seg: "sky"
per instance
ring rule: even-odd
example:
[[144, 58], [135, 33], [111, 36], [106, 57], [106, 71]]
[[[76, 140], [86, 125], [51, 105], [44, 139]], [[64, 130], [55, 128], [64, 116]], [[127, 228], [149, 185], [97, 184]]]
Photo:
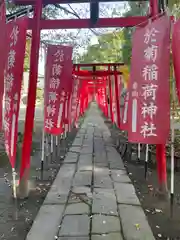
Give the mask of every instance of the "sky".
[[[93, 45], [98, 43], [97, 42], [98, 37], [94, 35], [90, 29], [83, 29], [79, 30], [75, 29], [71, 30], [55, 30], [47, 31], [47, 30], [42, 32], [42, 39], [46, 41], [52, 41], [52, 39], [56, 39], [58, 41], [59, 38], [59, 43], [63, 43], [62, 39], [67, 43], [75, 45], [74, 50], [79, 52], [81, 54], [85, 51], [87, 44], [87, 39], [90, 39], [89, 44]], [[100, 3], [99, 14], [100, 18], [117, 17], [122, 16], [122, 15], [128, 8], [126, 3], [124, 2], [113, 2], [113, 1], [110, 3]], [[84, 4], [65, 4], [62, 6], [72, 12], [74, 11], [78, 14], [80, 18], [89, 18], [89, 4], [88, 4], [82, 3]], [[65, 14], [64, 11], [60, 11], [57, 17], [57, 19], [64, 19], [66, 18], [77, 19], [77, 17], [70, 15]], [[39, 74], [44, 74], [44, 56], [40, 56], [42, 57], [39, 60]], [[100, 35], [107, 32], [115, 30], [116, 29], [94, 29], [97, 33], [97, 35]], [[118, 12], [116, 13], [115, 11], [114, 13], [114, 9]], [[73, 38], [72, 36], [77, 36]], [[68, 37], [71, 35], [71, 38]], [[74, 39], [73, 41], [72, 43], [72, 39]]]
[[[44, 68], [45, 64], [44, 53], [42, 57], [42, 52], [40, 53], [41, 55], [41, 57], [39, 57], [39, 64], [38, 71], [40, 75], [44, 75]], [[98, 40], [96, 36], [93, 36], [90, 41], [90, 44], [93, 45], [98, 43]], [[83, 53], [84, 51], [84, 49], [79, 49], [79, 52]]]

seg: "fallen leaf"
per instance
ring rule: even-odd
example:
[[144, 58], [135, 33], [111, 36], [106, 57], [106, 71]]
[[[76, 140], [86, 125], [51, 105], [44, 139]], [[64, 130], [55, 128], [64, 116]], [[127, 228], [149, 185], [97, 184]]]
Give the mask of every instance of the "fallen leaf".
[[140, 224], [136, 223], [138, 224], [135, 224], [136, 230], [140, 230]]

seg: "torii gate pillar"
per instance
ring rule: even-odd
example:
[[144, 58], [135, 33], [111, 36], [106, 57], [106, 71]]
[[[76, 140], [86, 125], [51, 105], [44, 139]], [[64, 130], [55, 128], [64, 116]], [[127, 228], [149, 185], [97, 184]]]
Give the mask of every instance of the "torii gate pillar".
[[22, 150], [22, 160], [20, 172], [20, 176], [19, 195], [20, 198], [26, 198], [28, 195], [28, 183], [30, 167], [30, 160], [32, 141], [32, 136], [34, 124], [34, 117], [36, 98], [36, 90], [37, 86], [38, 70], [39, 50], [40, 42], [40, 21], [42, 13], [42, 0], [36, 0], [34, 15], [33, 19], [32, 38], [31, 50], [30, 61], [29, 87], [28, 90], [28, 97], [26, 113], [25, 126], [24, 136]]
[[[157, 170], [159, 186], [159, 193], [164, 195], [166, 196], [168, 192], [167, 183], [167, 177], [166, 160], [166, 146], [162, 144], [157, 144], [156, 147], [156, 152]], [[151, 16], [156, 18], [159, 13], [159, 5], [158, 7], [159, 1], [157, 0], [150, 0], [150, 8]]]

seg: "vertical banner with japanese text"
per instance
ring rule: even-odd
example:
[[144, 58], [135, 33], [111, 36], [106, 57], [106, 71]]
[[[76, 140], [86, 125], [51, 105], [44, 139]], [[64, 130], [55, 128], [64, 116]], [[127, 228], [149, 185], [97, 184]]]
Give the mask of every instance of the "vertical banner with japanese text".
[[133, 43], [131, 67], [131, 72], [129, 89], [130, 95], [129, 93], [128, 128], [128, 140], [131, 142], [138, 142], [148, 144], [164, 144], [168, 138], [170, 127], [170, 95], [169, 82], [170, 50], [170, 21], [167, 16], [163, 16], [145, 27], [137, 29], [136, 30], [133, 36]]
[[0, 0], [0, 23], [1, 21], [4, 22], [6, 21], [6, 7], [5, 0]]
[[173, 58], [174, 72], [176, 83], [177, 95], [180, 103], [180, 46], [180, 19], [175, 22], [173, 26], [172, 39], [172, 54]]
[[5, 61], [7, 53], [7, 46], [5, 36], [6, 38], [6, 9], [5, 2], [4, 0], [0, 0], [0, 28], [1, 32], [0, 39], [0, 131], [2, 128], [2, 121], [3, 103], [4, 85], [4, 75]]
[[7, 43], [6, 41], [7, 47], [7, 58], [5, 62], [5, 68], [4, 79], [5, 85], [4, 92], [5, 96], [4, 99], [5, 103], [4, 118], [4, 125], [5, 145], [6, 151], [11, 163], [13, 169], [15, 165], [16, 151], [17, 141], [19, 108], [20, 102], [21, 87], [23, 75], [24, 58], [25, 54], [26, 38], [27, 22], [28, 24], [27, 18], [23, 18], [16, 21], [11, 22], [7, 24]]
[[71, 46], [55, 45], [49, 45], [47, 52], [46, 68], [45, 79], [45, 97], [44, 102], [45, 106], [44, 113], [44, 128], [45, 132], [56, 135], [62, 133], [62, 127], [63, 115], [65, 118], [65, 104], [69, 99], [69, 94], [71, 94], [72, 88], [72, 52], [73, 48]]
[[115, 78], [112, 74], [112, 76], [110, 76], [112, 89], [112, 109], [114, 117], [114, 122], [117, 126], [117, 111], [116, 106], [117, 108], [116, 103], [116, 98], [115, 83]]
[[79, 105], [79, 101], [80, 87], [81, 82], [79, 78], [74, 76], [73, 79], [74, 84], [73, 85], [73, 89], [71, 97], [70, 114], [69, 112], [70, 120], [70, 125], [73, 126], [74, 126], [75, 120], [76, 120], [78, 105]]

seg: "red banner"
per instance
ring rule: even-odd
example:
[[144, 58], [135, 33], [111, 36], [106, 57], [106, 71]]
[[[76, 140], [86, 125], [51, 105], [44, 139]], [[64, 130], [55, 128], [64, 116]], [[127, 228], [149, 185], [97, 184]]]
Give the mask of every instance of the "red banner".
[[15, 22], [14, 21], [8, 24], [7, 25], [7, 42], [6, 40], [7, 48], [7, 57], [5, 67], [5, 77], [4, 75], [5, 83], [5, 100], [4, 121], [5, 143], [6, 151], [11, 163], [13, 169], [15, 165], [16, 153], [17, 138], [18, 128], [18, 120], [20, 100], [21, 88], [22, 81], [23, 77], [25, 49], [26, 41], [27, 20], [25, 17], [24, 19], [20, 19]]
[[1, 21], [4, 22], [6, 21], [6, 8], [5, 1], [4, 0], [0, 0], [0, 23]]
[[3, 103], [4, 85], [4, 75], [5, 61], [7, 52], [6, 49], [7, 46], [5, 38], [6, 34], [6, 11], [5, 2], [4, 0], [0, 0], [0, 28], [1, 32], [0, 41], [0, 131], [2, 128], [2, 119]]
[[69, 94], [71, 94], [72, 88], [72, 50], [73, 50], [71, 46], [67, 46], [49, 45], [47, 53], [46, 69], [45, 80], [45, 107], [44, 112], [45, 122], [44, 126], [45, 132], [52, 134], [60, 134], [62, 131], [62, 127], [63, 117], [65, 113], [65, 103], [69, 98]]
[[130, 142], [138, 142], [148, 144], [164, 144], [168, 138], [170, 126], [170, 102], [169, 79], [170, 53], [170, 21], [166, 15], [156, 20], [144, 28], [140, 28], [136, 30], [133, 36], [132, 63], [131, 64], [130, 89], [128, 119], [129, 124], [128, 127], [128, 138]]
[[84, 112], [85, 100], [85, 99], [88, 93], [88, 83], [87, 81], [82, 79], [81, 82], [82, 80], [81, 84], [80, 95], [80, 113], [82, 116]]
[[177, 95], [180, 103], [180, 46], [179, 48], [180, 42], [180, 30], [179, 32], [180, 26], [180, 20], [179, 20], [173, 25], [172, 42], [172, 51], [173, 59], [174, 71], [176, 83]]
[[75, 123], [77, 114], [78, 106], [79, 102], [79, 98], [80, 92], [81, 82], [79, 78], [75, 77], [73, 79], [74, 84], [73, 85], [73, 89], [71, 97], [70, 112], [69, 114], [70, 118], [70, 123], [71, 127], [73, 127]]
[[115, 84], [115, 77], [113, 76], [109, 79], [111, 79], [112, 93], [112, 108], [114, 119], [113, 117], [114, 122], [112, 123], [115, 123], [117, 126], [117, 111], [116, 106], [117, 108], [116, 103], [116, 99]]

